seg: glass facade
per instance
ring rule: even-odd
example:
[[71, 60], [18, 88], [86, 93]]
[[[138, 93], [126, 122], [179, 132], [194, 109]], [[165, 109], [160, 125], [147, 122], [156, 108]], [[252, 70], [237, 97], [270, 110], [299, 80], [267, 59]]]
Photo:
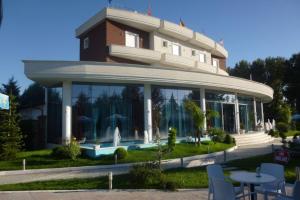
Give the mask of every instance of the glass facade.
[[143, 140], [144, 120], [144, 112], [143, 87], [135, 85], [122, 85], [100, 84], [88, 84], [76, 83], [72, 85], [72, 133], [76, 138], [81, 139], [85, 137], [90, 142], [112, 142], [113, 140], [113, 134], [116, 128], [118, 127], [121, 137], [121, 141], [134, 140]]
[[[86, 138], [87, 142], [108, 143], [112, 143], [114, 132], [118, 126], [121, 137], [121, 142], [132, 141], [144, 141], [144, 87], [139, 85], [102, 84], [90, 83], [72, 83], [72, 135], [79, 140]], [[200, 106], [200, 89], [159, 86], [151, 86], [152, 110], [152, 130], [154, 139], [156, 133], [159, 133], [162, 138], [168, 138], [168, 130], [171, 126], [177, 129], [177, 137], [193, 136], [195, 131], [193, 121], [191, 115], [185, 110], [184, 103], [187, 100], [191, 100]], [[219, 117], [215, 117], [211, 119], [207, 119], [207, 128], [220, 128], [230, 133], [234, 133], [236, 128], [235, 113], [235, 109], [236, 95], [224, 92], [210, 90], [206, 90], [205, 94], [206, 104], [206, 110], [213, 110], [219, 112]], [[48, 143], [61, 143], [62, 135], [62, 87], [56, 87], [47, 89], [48, 98], [47, 103], [48, 108], [47, 115], [47, 139]], [[241, 127], [247, 132], [255, 129], [253, 97], [238, 95], [240, 123]], [[261, 100], [257, 99], [256, 102], [257, 122], [259, 123], [262, 119]]]
[[50, 143], [60, 144], [62, 139], [62, 89], [61, 87], [57, 87], [55, 88], [47, 88], [47, 94], [48, 98], [47, 103], [47, 142]]
[[238, 96], [239, 106], [240, 125], [241, 128], [245, 129], [246, 133], [248, 131], [253, 131], [255, 127], [254, 108], [253, 99], [252, 97], [244, 96]]
[[227, 132], [231, 133], [235, 132], [235, 109], [234, 104], [236, 100], [236, 96], [233, 94], [217, 91], [215, 91], [207, 90], [205, 94], [206, 102], [206, 111], [210, 110], [217, 111], [219, 115], [219, 117], [215, 117], [210, 119], [207, 119], [207, 128], [220, 128], [226, 131]]
[[257, 120], [257, 124], [263, 123], [262, 122], [262, 112], [261, 105], [261, 101], [257, 100], [256, 101], [256, 108]]
[[171, 126], [177, 129], [177, 137], [192, 136], [194, 132], [194, 128], [192, 119], [189, 113], [185, 110], [184, 103], [185, 100], [192, 100], [196, 102], [200, 107], [200, 93], [199, 89], [174, 88], [163, 87], [157, 86], [152, 86], [152, 117], [153, 137], [158, 131], [162, 138], [168, 138], [168, 130]]

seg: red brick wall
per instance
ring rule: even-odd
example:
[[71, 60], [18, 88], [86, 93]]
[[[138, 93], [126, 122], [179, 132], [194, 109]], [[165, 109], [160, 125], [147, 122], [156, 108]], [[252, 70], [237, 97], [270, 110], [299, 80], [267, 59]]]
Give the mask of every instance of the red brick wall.
[[213, 58], [211, 59], [215, 58], [219, 60], [219, 67], [224, 70], [227, 71], [226, 68], [226, 58], [219, 57], [214, 55], [210, 56]]
[[[126, 59], [110, 56], [108, 52], [108, 47], [110, 44], [125, 45], [125, 31], [129, 31], [138, 34], [140, 40], [139, 42], [140, 48], [149, 48], [149, 33], [144, 31], [139, 30], [110, 20], [106, 20], [85, 34], [80, 37], [80, 61], [90, 61], [111, 62], [115, 62], [137, 64], [145, 64], [143, 63]], [[89, 37], [89, 49], [83, 49], [83, 41], [85, 37]]]

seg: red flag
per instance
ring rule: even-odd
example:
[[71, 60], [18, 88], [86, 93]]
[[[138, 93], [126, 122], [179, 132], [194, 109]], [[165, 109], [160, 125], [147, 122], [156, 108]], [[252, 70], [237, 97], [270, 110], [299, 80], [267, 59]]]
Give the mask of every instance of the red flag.
[[152, 16], [152, 12], [150, 2], [150, 0], [148, 4], [148, 9], [147, 14], [150, 16]]

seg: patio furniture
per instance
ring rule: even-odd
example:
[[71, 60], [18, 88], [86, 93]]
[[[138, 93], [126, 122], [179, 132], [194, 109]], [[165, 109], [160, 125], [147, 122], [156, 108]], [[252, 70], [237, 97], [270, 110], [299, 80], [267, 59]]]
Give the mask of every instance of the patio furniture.
[[283, 165], [272, 163], [262, 163], [260, 168], [261, 173], [268, 174], [273, 176], [277, 179], [272, 182], [262, 184], [259, 186], [255, 187], [256, 192], [264, 194], [264, 199], [267, 200], [269, 195], [276, 195], [279, 193], [283, 194], [284, 196], [286, 193], [285, 188], [285, 184], [284, 169]]
[[232, 172], [230, 176], [231, 179], [238, 182], [250, 185], [250, 199], [253, 200], [254, 200], [256, 196], [255, 193], [254, 186], [257, 185], [269, 183], [274, 182], [276, 179], [277, 178], [273, 176], [268, 174], [261, 173], [260, 176], [256, 176], [258, 175], [254, 172], [238, 171], [240, 172]]
[[276, 200], [300, 200], [300, 181], [296, 181], [294, 185], [293, 190], [292, 196], [282, 195], [284, 194], [278, 194], [276, 198]]
[[[211, 198], [211, 195], [213, 195], [213, 200], [215, 200], [214, 195], [214, 188], [212, 183], [212, 179], [216, 179], [225, 180], [226, 178], [225, 176], [222, 168], [221, 165], [217, 164], [211, 164], [213, 165], [209, 165], [205, 168], [207, 168], [207, 172], [209, 181], [209, 185], [208, 200], [212, 199]], [[244, 186], [242, 182], [239, 188], [234, 188], [235, 195], [245, 195], [244, 190]]]
[[211, 180], [214, 190], [214, 200], [233, 200], [243, 198], [245, 199], [245, 197], [244, 195], [240, 196], [236, 196], [236, 193], [233, 185], [232, 184], [232, 183], [225, 181], [227, 180], [222, 179], [212, 178]]

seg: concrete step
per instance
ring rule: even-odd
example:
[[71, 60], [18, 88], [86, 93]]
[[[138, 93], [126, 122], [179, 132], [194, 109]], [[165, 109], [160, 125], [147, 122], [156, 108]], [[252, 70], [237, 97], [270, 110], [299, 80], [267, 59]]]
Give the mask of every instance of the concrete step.
[[245, 146], [249, 145], [262, 144], [272, 142], [274, 139], [270, 136], [266, 134], [263, 132], [259, 132], [257, 133], [247, 133], [239, 135], [233, 135], [234, 139], [235, 138], [237, 146]]

